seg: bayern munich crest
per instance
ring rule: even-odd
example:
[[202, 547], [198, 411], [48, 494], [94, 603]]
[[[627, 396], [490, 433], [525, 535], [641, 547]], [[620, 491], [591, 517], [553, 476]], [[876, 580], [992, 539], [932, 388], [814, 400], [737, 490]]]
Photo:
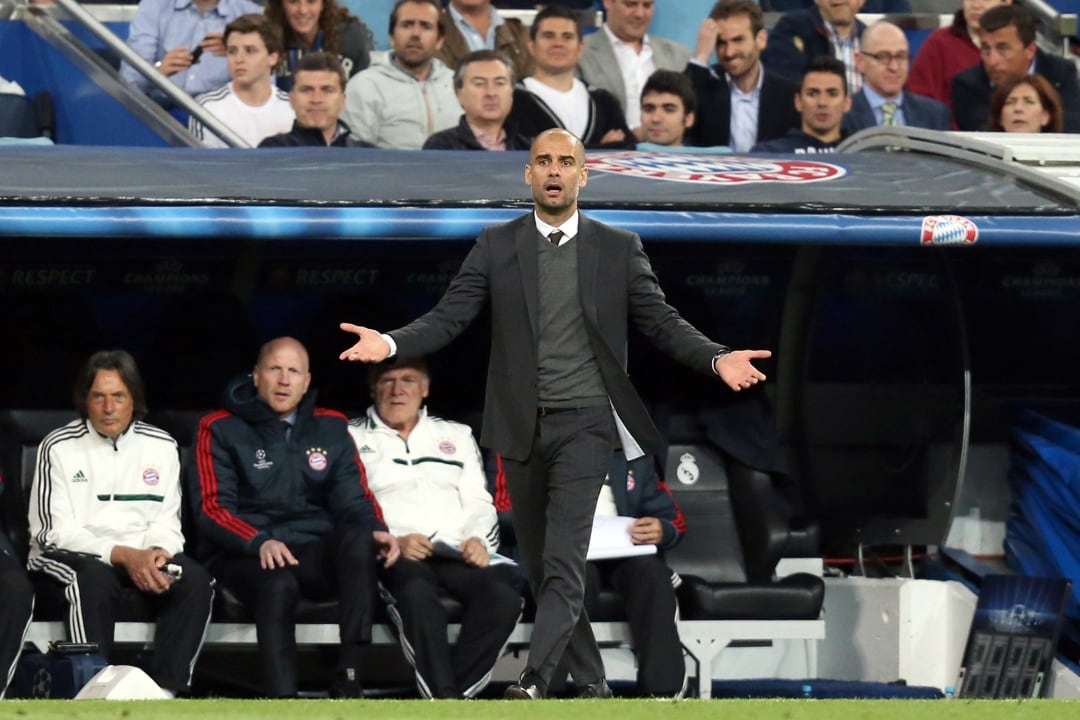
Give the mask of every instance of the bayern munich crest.
[[978, 238], [978, 227], [968, 218], [952, 215], [927, 216], [922, 220], [921, 239], [921, 245], [966, 245], [975, 243]]
[[700, 155], [685, 153], [637, 152], [599, 154], [587, 160], [586, 164], [591, 172], [611, 173], [652, 179], [712, 185], [742, 185], [756, 183], [773, 183], [794, 184], [828, 181], [840, 178], [847, 174], [846, 168], [835, 164], [811, 160], [788, 160], [746, 157], [731, 155]]
[[309, 467], [316, 471], [321, 471], [326, 469], [328, 463], [327, 458], [322, 449], [313, 449], [308, 451], [308, 461]]
[[142, 478], [145, 484], [152, 486], [154, 486], [158, 484], [160, 480], [160, 476], [158, 472], [155, 468], [146, 468], [142, 474]]
[[454, 443], [449, 440], [443, 440], [438, 446], [441, 453], [451, 455], [456, 453], [456, 447]]

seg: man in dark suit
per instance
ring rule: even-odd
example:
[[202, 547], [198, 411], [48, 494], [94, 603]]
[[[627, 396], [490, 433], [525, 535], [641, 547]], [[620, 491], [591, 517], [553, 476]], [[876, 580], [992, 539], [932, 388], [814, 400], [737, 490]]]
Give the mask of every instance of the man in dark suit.
[[597, 222], [578, 213], [577, 196], [587, 181], [584, 146], [566, 130], [552, 129], [539, 135], [532, 146], [524, 178], [532, 189], [535, 212], [483, 231], [438, 305], [420, 319], [387, 334], [345, 323], [340, 327], [360, 337], [340, 358], [374, 363], [396, 353], [408, 357], [428, 355], [456, 338], [491, 300], [492, 334], [481, 442], [501, 455], [515, 514], [515, 533], [533, 583], [537, 611], [527, 667], [506, 697], [525, 699], [542, 698], [564, 651], [569, 671], [583, 695], [609, 697], [601, 658], [583, 605], [586, 555], [596, 501], [614, 449], [619, 443], [630, 458], [660, 450], [661, 438], [626, 373], [629, 320], [656, 346], [683, 363], [720, 378], [734, 390], [750, 388], [766, 378], [750, 361], [772, 355], [762, 350], [733, 351], [706, 338], [667, 304], [638, 236]]
[[851, 133], [862, 129], [879, 125], [900, 125], [945, 131], [953, 129], [949, 109], [939, 101], [904, 90], [910, 67], [909, 43], [903, 31], [893, 23], [883, 20], [868, 27], [860, 39], [861, 48], [855, 62], [864, 79], [863, 90], [853, 95], [851, 109], [843, 118], [844, 133]]
[[859, 39], [866, 26], [855, 18], [865, 0], [815, 0], [815, 8], [789, 12], [778, 21], [770, 34], [768, 46], [763, 54], [763, 61], [772, 71], [793, 82], [800, 82], [807, 64], [820, 55], [830, 55], [843, 62], [846, 68], [849, 92], [853, 94], [861, 89], [861, 78], [854, 64], [859, 48]]
[[[798, 85], [766, 70], [760, 61], [760, 54], [766, 48], [767, 38], [762, 11], [754, 0], [721, 0], [712, 9], [699, 30], [697, 48], [685, 72], [692, 81], [700, 110], [690, 134], [691, 143], [700, 146], [729, 146], [736, 152], [748, 152], [756, 143], [781, 137], [790, 129], [799, 127], [801, 119], [792, 100], [799, 90]], [[714, 49], [720, 63], [711, 69], [706, 65]]]
[[982, 62], [957, 74], [952, 80], [953, 118], [958, 129], [969, 131], [986, 130], [989, 124], [990, 98], [994, 87], [1008, 81], [1033, 73], [1041, 74], [1059, 92], [1064, 110], [1065, 132], [1080, 132], [1080, 86], [1075, 65], [1071, 61], [1046, 54], [1035, 45], [1037, 20], [1030, 11], [1019, 5], [1004, 5], [992, 8], [983, 14], [979, 21]]

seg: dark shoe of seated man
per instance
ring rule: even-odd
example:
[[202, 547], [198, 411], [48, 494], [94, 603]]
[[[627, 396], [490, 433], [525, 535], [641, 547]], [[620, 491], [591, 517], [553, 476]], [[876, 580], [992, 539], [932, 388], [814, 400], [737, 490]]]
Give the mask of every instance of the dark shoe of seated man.
[[351, 667], [343, 669], [337, 671], [332, 685], [329, 691], [329, 697], [337, 699], [364, 698], [363, 688], [358, 676], [356, 669]]
[[508, 687], [504, 694], [505, 699], [527, 700], [542, 699], [546, 696], [546, 685], [538, 675], [530, 668], [525, 668], [521, 674], [518, 683], [512, 685]]

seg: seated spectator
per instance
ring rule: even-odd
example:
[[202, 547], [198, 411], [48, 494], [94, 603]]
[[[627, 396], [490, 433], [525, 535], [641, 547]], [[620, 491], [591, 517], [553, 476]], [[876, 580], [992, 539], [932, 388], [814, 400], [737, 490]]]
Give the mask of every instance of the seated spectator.
[[815, 0], [815, 7], [805, 10], [798, 10], [787, 13], [779, 20], [769, 35], [769, 42], [762, 55], [763, 62], [770, 70], [794, 82], [799, 82], [807, 65], [821, 55], [828, 55], [840, 60], [845, 67], [849, 94], [861, 90], [861, 76], [855, 66], [855, 59], [860, 48], [859, 39], [866, 27], [856, 16], [863, 6], [863, 0]]
[[956, 11], [952, 24], [934, 31], [924, 40], [913, 60], [907, 87], [907, 91], [936, 99], [952, 109], [952, 79], [959, 72], [977, 64], [982, 60], [979, 45], [979, 21], [985, 10], [1000, 4], [1007, 4], [1011, 0], [963, 0], [962, 8]]
[[[799, 89], [797, 84], [771, 72], [760, 61], [760, 54], [767, 47], [768, 38], [761, 9], [753, 0], [719, 0], [701, 24], [694, 56], [685, 71], [692, 81], [699, 108], [697, 122], [690, 134], [693, 144], [701, 146], [729, 146], [737, 152], [747, 152], [758, 142], [782, 137], [789, 129], [800, 126], [800, 118], [791, 101]], [[706, 63], [715, 49], [720, 64], [710, 69]]]
[[800, 128], [792, 129], [783, 137], [757, 144], [752, 152], [809, 154], [834, 152], [843, 137], [841, 125], [844, 114], [850, 110], [851, 98], [847, 91], [845, 68], [841, 62], [830, 56], [821, 56], [813, 61], [806, 69], [799, 91], [794, 97], [795, 106], [802, 118]]
[[980, 44], [983, 62], [957, 74], [953, 80], [953, 116], [955, 124], [960, 130], [975, 131], [986, 129], [990, 123], [990, 101], [992, 88], [1034, 73], [1043, 76], [1060, 95], [1063, 107], [1065, 132], [1080, 132], [1080, 85], [1075, 64], [1070, 60], [1049, 55], [1036, 46], [1036, 19], [1030, 10], [1018, 5], [1001, 5], [987, 11], [980, 17]]
[[[656, 545], [658, 552], [654, 554], [588, 561], [586, 569], [585, 610], [591, 618], [599, 616], [599, 597], [602, 588], [614, 589], [622, 599], [637, 658], [637, 690], [640, 695], [660, 697], [680, 697], [685, 693], [686, 673], [682, 647], [677, 630], [678, 610], [675, 590], [681, 580], [663, 561], [662, 552], [676, 546], [686, 529], [683, 513], [664, 484], [656, 475], [653, 456], [645, 455], [629, 462], [621, 450], [616, 450], [596, 504], [595, 516], [619, 516], [636, 518], [628, 529], [633, 545]], [[494, 480], [496, 497], [500, 498], [499, 512], [512, 511], [501, 462], [497, 462]], [[554, 685], [562, 684], [567, 674], [565, 657], [556, 672]]]
[[[859, 12], [867, 14], [883, 14], [906, 15], [913, 13], [909, 0], [866, 0]], [[814, 0], [764, 0], [761, 4], [763, 11], [785, 13], [797, 10], [811, 9], [814, 5]]]
[[[256, 147], [265, 137], [290, 131], [296, 115], [289, 102], [288, 94], [275, 87], [272, 80], [272, 73], [281, 56], [282, 43], [276, 27], [264, 15], [244, 15], [226, 25], [224, 36], [231, 82], [212, 92], [198, 96], [197, 102], [237, 134], [252, 147]], [[189, 130], [208, 148], [226, 148], [227, 144], [203, 126], [194, 116], [189, 121]]]
[[434, 56], [443, 43], [443, 27], [439, 20], [441, 9], [437, 0], [397, 0], [390, 17], [390, 39], [392, 50], [383, 62], [378, 62], [355, 76], [347, 84], [344, 120], [360, 140], [379, 148], [420, 149], [431, 134], [454, 126], [460, 117], [461, 109], [454, 92], [452, 71]]
[[90, 357], [76, 379], [74, 396], [79, 418], [48, 434], [39, 446], [29, 501], [30, 554], [27, 568], [41, 579], [39, 591], [60, 593], [69, 603], [68, 631], [71, 641], [98, 644], [101, 654], [111, 662], [114, 626], [122, 589], [136, 589], [158, 617], [150, 675], [160, 687], [173, 695], [187, 691], [210, 616], [213, 593], [211, 577], [199, 563], [185, 555], [180, 519], [181, 498], [179, 454], [176, 441], [167, 433], [141, 420], [148, 413], [143, 384], [135, 361], [127, 352], [101, 351]]
[[852, 96], [852, 108], [844, 117], [843, 126], [845, 133], [852, 133], [865, 128], [879, 125], [892, 126], [906, 126], [945, 131], [953, 129], [948, 108], [940, 102], [904, 90], [910, 60], [908, 40], [902, 30], [891, 22], [883, 20], [873, 24], [865, 30], [860, 41], [862, 47], [856, 59], [856, 63], [864, 78], [863, 89]]
[[376, 557], [392, 567], [399, 554], [397, 540], [387, 532], [365, 480], [364, 469], [347, 430], [347, 419], [341, 414], [315, 406], [307, 351], [300, 342], [288, 337], [272, 340], [261, 347], [253, 372], [237, 378], [227, 386], [225, 408], [203, 417], [197, 433], [193, 496], [197, 498], [198, 551], [216, 577], [254, 611], [265, 693], [271, 697], [295, 697], [299, 689], [296, 665], [295, 611], [301, 598], [320, 600], [337, 599], [341, 642], [337, 673], [330, 691], [334, 697], [362, 697], [359, 670], [363, 647], [370, 643], [377, 588]]
[[[2, 522], [0, 522], [0, 588], [4, 588], [0, 592], [0, 700], [4, 697], [8, 683], [12, 677], [24, 643], [24, 638], [31, 622], [34, 603], [34, 595], [33, 588], [27, 577], [26, 571], [9, 538]], [[3, 478], [0, 476], [0, 496], [4, 490]]]
[[544, 131], [562, 127], [581, 139], [586, 148], [614, 147], [633, 148], [634, 138], [616, 98], [608, 90], [590, 89], [576, 77], [577, 63], [584, 51], [582, 29], [578, 14], [560, 5], [548, 5], [537, 13], [530, 29], [530, 48], [536, 64], [534, 75], [523, 79], [524, 92], [517, 94], [510, 117], [518, 128], [531, 140]]
[[526, 77], [533, 72], [532, 57], [528, 47], [528, 29], [518, 18], [503, 18], [489, 0], [450, 0], [441, 15], [444, 43], [435, 56], [454, 71], [469, 53], [485, 49], [499, 52], [510, 61], [516, 78]]
[[[488, 492], [479, 450], [468, 426], [431, 416], [424, 405], [430, 389], [430, 376], [423, 360], [394, 359], [371, 368], [369, 386], [374, 403], [363, 418], [351, 421], [349, 429], [367, 471], [368, 482], [401, 549], [401, 559], [382, 573], [382, 583], [390, 597], [389, 613], [399, 632], [407, 660], [414, 666], [418, 690], [424, 698], [472, 698], [489, 684], [493, 667], [522, 612], [522, 599], [515, 564], [491, 565], [491, 556], [499, 546], [499, 528], [495, 507]], [[439, 595], [446, 594], [464, 604], [460, 635], [452, 650], [447, 637], [447, 616]]]
[[678, 72], [670, 70], [658, 70], [649, 77], [642, 91], [640, 100], [642, 141], [637, 144], [637, 150], [664, 150], [684, 146], [685, 135], [693, 127], [695, 120], [696, 100], [689, 78]]
[[[229, 81], [223, 32], [228, 23], [244, 14], [262, 14], [263, 8], [250, 0], [202, 0], [178, 4], [172, 0], [140, 0], [130, 27], [127, 43], [132, 50], [166, 76], [177, 86], [190, 95], [195, 96], [217, 89]], [[127, 63], [122, 63], [120, 70], [121, 77], [159, 101], [164, 101], [165, 97], [149, 80]]]
[[682, 44], [648, 33], [655, 10], [655, 0], [603, 0], [606, 20], [599, 30], [585, 37], [584, 51], [578, 63], [581, 78], [590, 88], [607, 90], [615, 96], [636, 139], [642, 140], [639, 99], [646, 80], [658, 69], [683, 71], [690, 58], [690, 50]]
[[458, 101], [464, 110], [458, 126], [433, 134], [423, 145], [424, 150], [528, 150], [531, 142], [507, 122], [512, 107], [514, 94], [514, 80], [513, 69], [508, 59], [498, 52], [490, 50], [478, 50], [470, 53], [463, 58], [454, 74], [454, 83]]
[[1045, 78], [1036, 74], [1009, 81], [995, 88], [991, 100], [991, 122], [988, 130], [995, 131], [1033, 133], [1063, 133], [1064, 120], [1061, 100], [1056, 91]]
[[280, 65], [277, 83], [285, 91], [291, 88], [292, 76], [301, 57], [306, 53], [321, 51], [336, 54], [348, 78], [369, 66], [374, 42], [372, 32], [363, 22], [334, 0], [268, 0], [265, 13], [268, 19], [279, 29], [284, 42], [284, 62]]
[[257, 146], [261, 148], [308, 146], [317, 147], [338, 147], [367, 146], [352, 135], [348, 126], [339, 120], [345, 101], [345, 73], [336, 57], [330, 53], [317, 52], [302, 56], [295, 70], [293, 87], [289, 94], [289, 102], [296, 116], [291, 131], [267, 137]]

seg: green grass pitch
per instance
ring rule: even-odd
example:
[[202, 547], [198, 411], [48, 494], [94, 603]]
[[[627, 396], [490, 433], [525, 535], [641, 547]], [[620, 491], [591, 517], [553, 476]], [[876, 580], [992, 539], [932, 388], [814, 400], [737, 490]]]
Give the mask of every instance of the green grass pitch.
[[213, 720], [220, 717], [229, 720], [353, 720], [361, 717], [376, 720], [482, 720], [504, 718], [525, 720], [713, 720], [991, 720], [1080, 718], [1080, 701], [1030, 700], [1025, 701], [963, 700], [708, 700], [661, 701], [659, 700], [550, 700], [537, 702], [483, 701], [363, 700], [340, 701], [322, 700], [261, 701], [253, 700], [96, 701], [7, 700], [0, 702], [0, 717], [39, 720]]

